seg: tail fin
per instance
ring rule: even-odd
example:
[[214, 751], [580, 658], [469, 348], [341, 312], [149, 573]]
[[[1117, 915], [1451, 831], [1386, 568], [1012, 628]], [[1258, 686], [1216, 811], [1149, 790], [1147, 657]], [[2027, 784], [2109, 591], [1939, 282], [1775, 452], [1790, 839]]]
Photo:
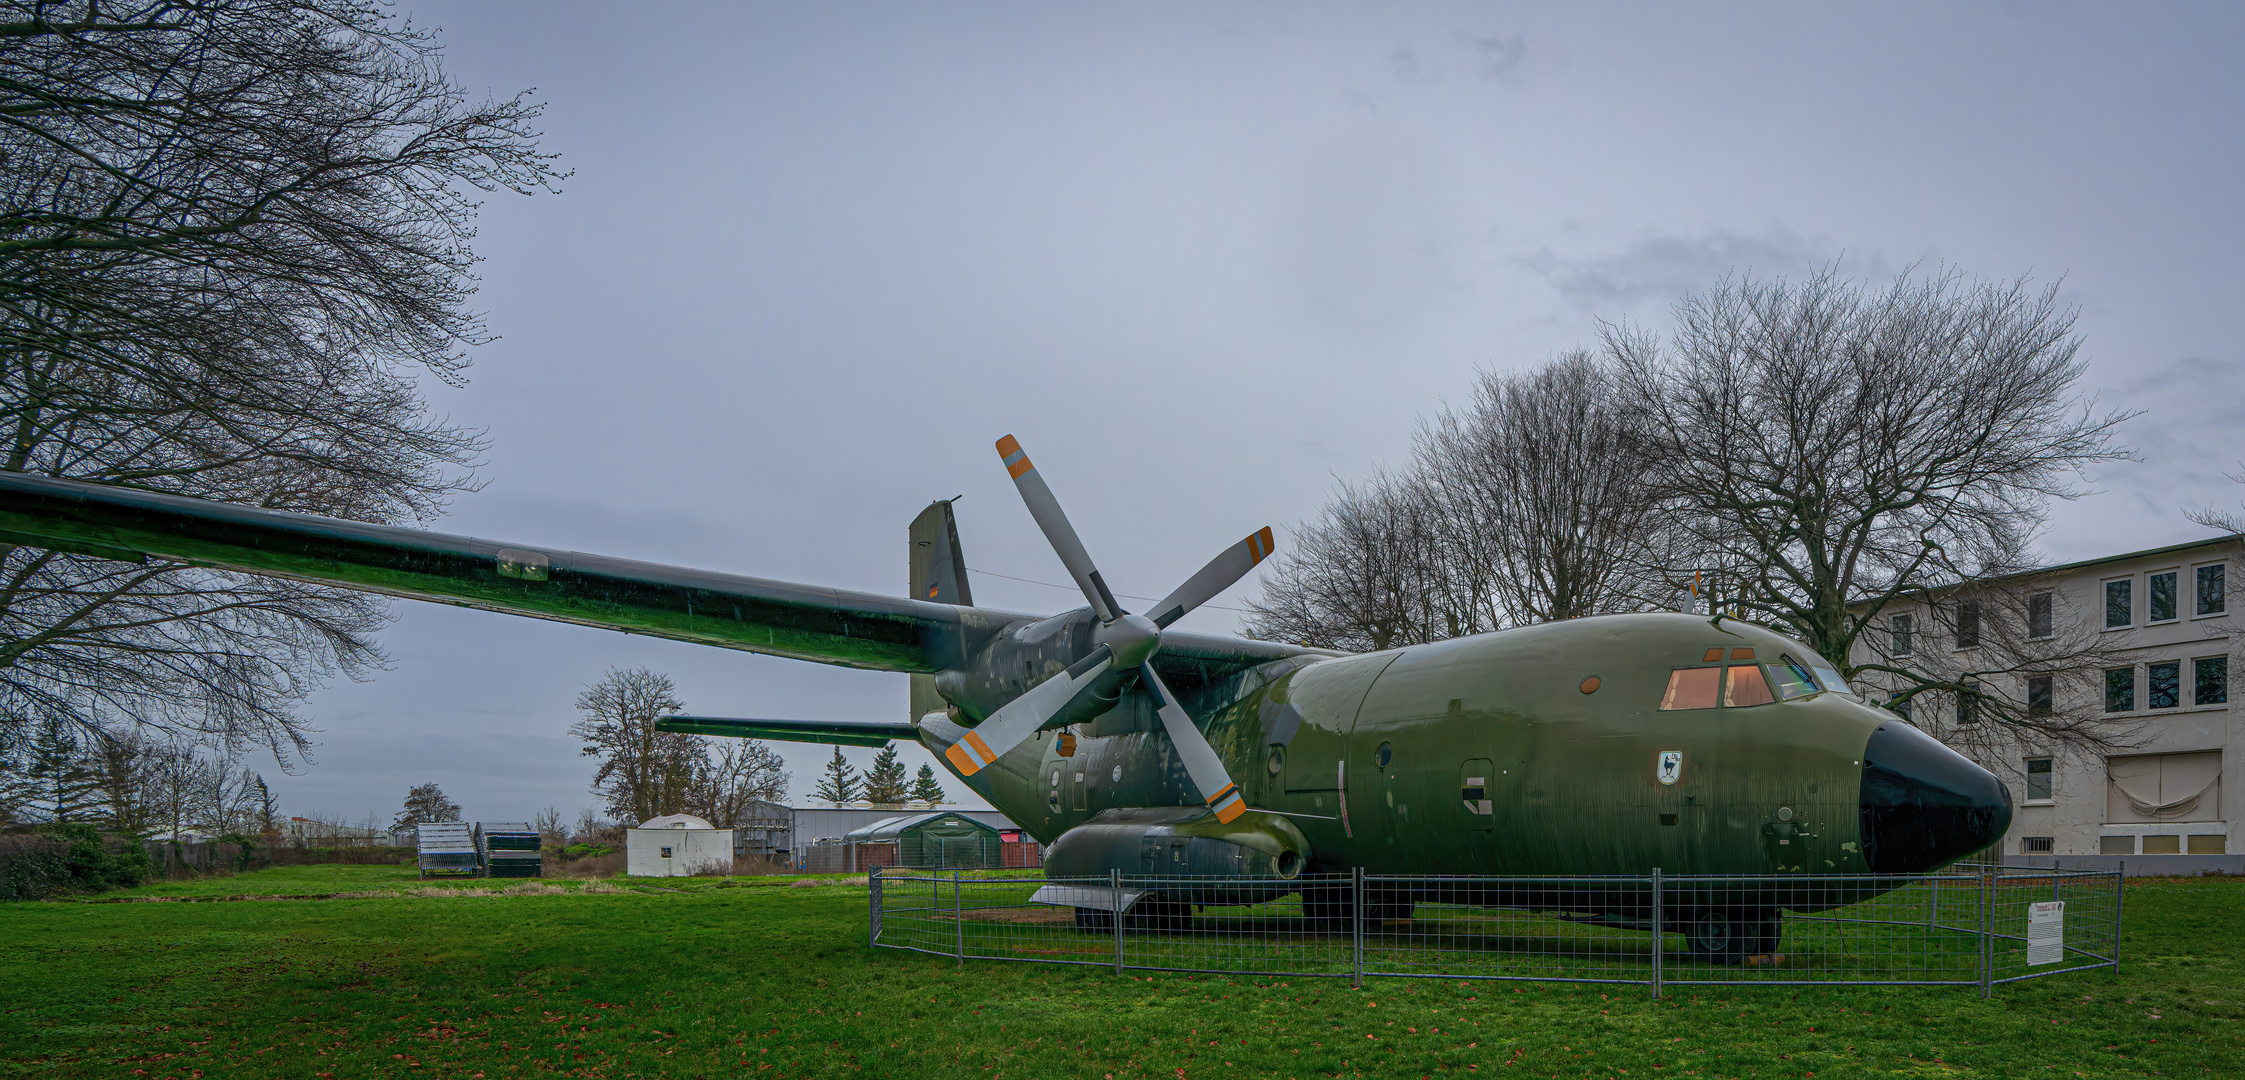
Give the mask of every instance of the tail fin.
[[930, 504], [910, 526], [910, 564], [913, 599], [972, 607], [972, 601], [950, 500], [940, 500]]
[[[911, 599], [966, 606], [972, 606], [971, 593], [950, 499], [932, 502], [911, 524], [909, 532]], [[926, 713], [944, 711], [947, 703], [936, 693], [933, 675], [911, 675], [910, 719], [916, 721]]]

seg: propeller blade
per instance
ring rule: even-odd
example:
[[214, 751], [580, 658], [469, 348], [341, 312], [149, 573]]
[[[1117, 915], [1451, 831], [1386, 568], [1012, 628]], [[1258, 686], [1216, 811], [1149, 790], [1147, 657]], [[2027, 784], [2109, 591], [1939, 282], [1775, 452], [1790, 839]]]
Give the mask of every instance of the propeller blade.
[[970, 776], [991, 764], [1042, 727], [1085, 692], [1113, 665], [1113, 652], [1103, 644], [1070, 668], [1045, 680], [1008, 703], [966, 733], [944, 753], [961, 777]]
[[997, 441], [996, 446], [1030, 512], [1089, 602], [1100, 622], [1109, 622], [1124, 613], [1100, 576], [1078, 536], [1042, 477], [1038, 474], [1015, 438], [1010, 434]]
[[1202, 733], [1160, 680], [1149, 662], [1140, 667], [1142, 683], [1153, 695], [1165, 729], [1189, 775], [1220, 822], [1228, 824], [1246, 811], [1246, 804], [1221, 761]]
[[1231, 586], [1273, 551], [1272, 529], [1267, 526], [1224, 551], [1151, 609], [1153, 620], [1158, 627], [1165, 629], [1191, 611]]

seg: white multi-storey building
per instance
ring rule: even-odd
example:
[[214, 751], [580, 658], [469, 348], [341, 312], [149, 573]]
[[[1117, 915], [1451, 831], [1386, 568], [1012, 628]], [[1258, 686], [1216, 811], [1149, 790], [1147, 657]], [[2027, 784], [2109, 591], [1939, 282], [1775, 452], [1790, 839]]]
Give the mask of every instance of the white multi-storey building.
[[[1965, 592], [1938, 591], [1887, 606], [1857, 643], [1852, 659], [1969, 681], [2035, 719], [2099, 733], [2106, 745], [2039, 735], [2033, 728], [1985, 722], [1974, 704], [1951, 695], [1924, 695], [1891, 706], [2007, 779], [2015, 800], [2014, 821], [2001, 849], [2005, 858], [2136, 857], [2132, 867], [2225, 868], [2245, 851], [2245, 782], [2222, 783], [2229, 762], [2245, 762], [2245, 730], [2233, 720], [2231, 680], [2235, 602], [2229, 593], [2235, 564], [2245, 561], [2239, 537], [2227, 537], [2039, 569]], [[1856, 679], [1865, 693], [1888, 694], [1905, 684], [1873, 670]], [[2145, 856], [2198, 856], [2164, 861]]]

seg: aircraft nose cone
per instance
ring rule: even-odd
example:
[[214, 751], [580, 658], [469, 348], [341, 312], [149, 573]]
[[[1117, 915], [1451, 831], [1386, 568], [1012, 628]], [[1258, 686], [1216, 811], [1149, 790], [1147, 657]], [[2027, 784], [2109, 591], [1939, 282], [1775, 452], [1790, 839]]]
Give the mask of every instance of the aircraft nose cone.
[[1875, 873], [1914, 873], [1935, 869], [1992, 844], [2007, 831], [2012, 815], [2010, 792], [1998, 778], [1910, 724], [1897, 720], [1884, 723], [1870, 735], [1865, 751], [1860, 798], [1860, 829], [1868, 868]]

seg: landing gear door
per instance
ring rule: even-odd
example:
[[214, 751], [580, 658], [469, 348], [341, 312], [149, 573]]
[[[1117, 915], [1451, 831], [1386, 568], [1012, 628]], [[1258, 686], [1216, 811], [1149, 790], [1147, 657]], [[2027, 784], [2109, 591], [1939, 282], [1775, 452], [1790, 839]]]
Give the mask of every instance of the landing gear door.
[[1488, 759], [1467, 759], [1462, 765], [1460, 773], [1460, 807], [1470, 830], [1493, 831], [1494, 813], [1492, 790], [1497, 784], [1493, 763]]

